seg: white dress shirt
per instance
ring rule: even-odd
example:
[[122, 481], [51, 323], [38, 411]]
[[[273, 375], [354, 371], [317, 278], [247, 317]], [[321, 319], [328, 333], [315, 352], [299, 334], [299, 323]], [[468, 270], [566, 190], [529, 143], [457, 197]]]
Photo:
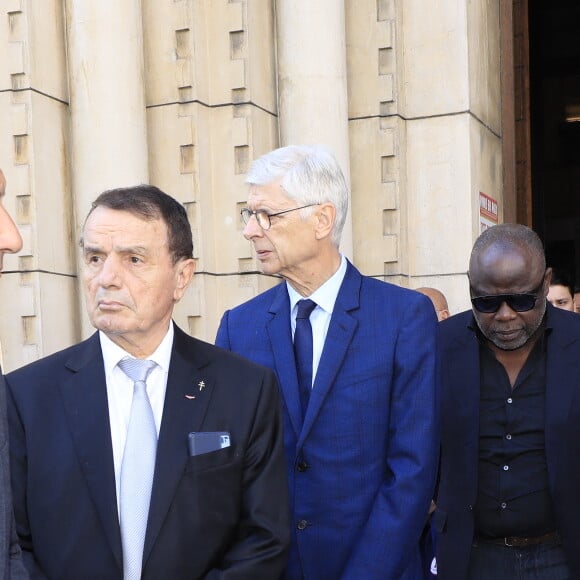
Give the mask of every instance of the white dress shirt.
[[[347, 263], [346, 258], [341, 255], [341, 262], [337, 271], [321, 286], [311, 295], [306, 298], [313, 300], [317, 305], [310, 315], [310, 320], [312, 328], [313, 340], [313, 367], [312, 380], [314, 385], [315, 379], [336, 299], [346, 273]], [[298, 301], [305, 298], [298, 293], [288, 282], [287, 287], [290, 300], [290, 306], [292, 336], [293, 338], [296, 326], [297, 305]]]
[[[118, 362], [124, 358], [134, 358], [109, 339], [103, 332], [99, 332], [100, 341], [104, 364], [113, 454], [118, 510], [120, 494], [120, 475], [133, 395], [133, 381], [118, 367]], [[157, 364], [147, 378], [147, 392], [153, 412], [158, 436], [159, 434], [165, 398], [166, 388], [174, 334], [173, 323], [170, 323], [168, 332], [154, 353], [147, 358]]]

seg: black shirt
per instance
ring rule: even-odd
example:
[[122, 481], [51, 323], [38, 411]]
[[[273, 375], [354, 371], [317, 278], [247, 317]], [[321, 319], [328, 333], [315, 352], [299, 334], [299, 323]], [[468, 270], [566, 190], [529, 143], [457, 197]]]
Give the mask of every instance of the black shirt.
[[544, 424], [545, 419], [546, 349], [549, 332], [548, 328], [536, 343], [516, 380], [513, 391], [506, 371], [480, 334], [480, 414], [479, 437], [478, 494], [475, 509], [475, 535], [495, 538], [509, 536], [538, 536], [554, 530], [556, 526], [550, 493], [545, 450]]

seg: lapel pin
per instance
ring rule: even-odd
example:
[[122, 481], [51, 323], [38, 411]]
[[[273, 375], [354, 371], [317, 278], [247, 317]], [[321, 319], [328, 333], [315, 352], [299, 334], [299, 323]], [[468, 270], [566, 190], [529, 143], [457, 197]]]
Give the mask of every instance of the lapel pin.
[[205, 387], [206, 386], [204, 381], [203, 380], [198, 383], [199, 391], [202, 391]]
[[187, 395], [186, 393], [185, 398], [191, 400], [196, 398], [196, 396], [194, 395]]

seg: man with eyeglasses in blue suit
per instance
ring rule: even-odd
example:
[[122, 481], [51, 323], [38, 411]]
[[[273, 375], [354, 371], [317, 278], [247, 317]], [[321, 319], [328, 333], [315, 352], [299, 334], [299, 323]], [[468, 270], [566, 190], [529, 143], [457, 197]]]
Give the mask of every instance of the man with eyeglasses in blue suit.
[[580, 577], [580, 505], [578, 498], [580, 483], [580, 318], [569, 312], [553, 308], [546, 300], [551, 277], [540, 238], [524, 225], [502, 224], [485, 230], [475, 242], [469, 264], [469, 278], [472, 308], [441, 323], [442, 446], [439, 484], [433, 524], [439, 533], [437, 548], [438, 578], [454, 580], [477, 579], [510, 580], [514, 578], [556, 580]]
[[341, 253], [338, 246], [348, 207], [348, 186], [336, 158], [323, 146], [287, 146], [255, 159], [248, 173], [248, 207], [241, 212], [245, 226], [243, 234], [253, 244], [259, 266], [264, 274], [281, 276], [284, 282], [223, 314], [215, 343], [276, 371], [282, 396], [285, 441], [292, 520], [290, 556], [283, 580], [415, 580], [421, 577], [419, 538], [425, 524], [435, 482], [438, 449], [437, 366], [437, 321], [431, 303], [418, 293], [364, 276]]

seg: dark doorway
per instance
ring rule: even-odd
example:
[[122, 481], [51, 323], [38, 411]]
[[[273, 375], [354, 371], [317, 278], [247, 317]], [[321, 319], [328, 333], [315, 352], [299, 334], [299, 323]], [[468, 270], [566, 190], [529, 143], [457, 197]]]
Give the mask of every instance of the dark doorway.
[[580, 28], [580, 2], [576, 0], [560, 0], [556, 2], [527, 1], [529, 47], [531, 188], [532, 196], [532, 226], [545, 242], [548, 264], [567, 271], [580, 285]]

